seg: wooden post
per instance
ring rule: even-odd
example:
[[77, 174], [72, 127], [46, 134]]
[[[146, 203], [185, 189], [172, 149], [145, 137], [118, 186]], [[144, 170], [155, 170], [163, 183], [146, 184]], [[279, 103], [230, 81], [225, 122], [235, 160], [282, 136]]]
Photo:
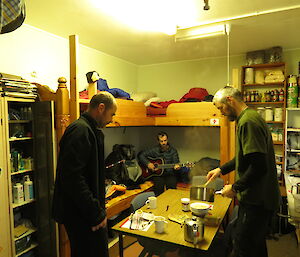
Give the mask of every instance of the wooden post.
[[79, 97], [77, 87], [77, 73], [78, 53], [78, 44], [79, 46], [78, 40], [78, 36], [76, 35], [72, 35], [70, 37], [69, 35], [69, 40], [70, 68], [70, 121], [72, 122], [76, 120], [79, 116], [79, 105], [78, 101]]
[[92, 82], [94, 83], [89, 83], [88, 86], [88, 96], [90, 100], [93, 96], [97, 94], [97, 82]]
[[57, 142], [59, 142], [66, 128], [70, 123], [69, 99], [69, 92], [66, 85], [66, 78], [62, 77], [61, 76], [58, 80], [59, 83], [58, 88], [56, 92], [56, 126], [57, 138]]
[[[67, 79], [61, 76], [58, 80], [59, 83], [58, 88], [56, 92], [56, 128], [57, 138], [57, 142], [58, 144], [65, 130], [70, 123], [69, 97], [69, 92], [66, 85]], [[71, 253], [70, 246], [67, 234], [63, 225], [59, 223], [59, 247], [60, 257], [70, 257]]]

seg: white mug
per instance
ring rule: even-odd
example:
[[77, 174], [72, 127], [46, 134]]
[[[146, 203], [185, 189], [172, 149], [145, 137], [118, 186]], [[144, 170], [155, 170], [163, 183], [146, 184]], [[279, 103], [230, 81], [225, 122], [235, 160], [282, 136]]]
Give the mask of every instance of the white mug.
[[156, 233], [160, 233], [160, 234], [165, 232], [166, 224], [169, 222], [167, 222], [165, 217], [161, 216], [156, 216], [155, 218], [154, 216], [155, 228]]
[[147, 198], [149, 199], [146, 201], [147, 208], [154, 209], [158, 208], [157, 207], [157, 198], [153, 196]]
[[190, 205], [189, 207], [190, 201], [190, 199], [188, 198], [181, 198], [182, 210], [183, 211], [190, 211]]

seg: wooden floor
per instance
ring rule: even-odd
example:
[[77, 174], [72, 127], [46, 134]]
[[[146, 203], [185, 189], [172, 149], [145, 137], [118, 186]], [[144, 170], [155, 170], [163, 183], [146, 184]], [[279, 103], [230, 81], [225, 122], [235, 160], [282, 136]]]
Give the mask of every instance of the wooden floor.
[[[280, 236], [278, 236], [278, 240], [267, 240], [267, 242], [269, 257], [300, 257], [300, 245], [297, 245], [296, 237], [294, 231], [292, 233]], [[138, 257], [143, 249], [143, 247], [139, 245], [135, 238], [126, 236], [124, 239], [124, 246], [127, 246], [124, 252], [124, 257]], [[118, 244], [117, 239], [115, 239], [115, 244], [111, 247], [109, 251], [110, 257], [119, 257]], [[181, 257], [178, 252], [168, 252], [164, 257]], [[212, 255], [215, 257], [219, 257], [218, 253], [217, 255]], [[157, 257], [156, 255], [153, 256]], [[201, 256], [203, 255], [198, 255]]]

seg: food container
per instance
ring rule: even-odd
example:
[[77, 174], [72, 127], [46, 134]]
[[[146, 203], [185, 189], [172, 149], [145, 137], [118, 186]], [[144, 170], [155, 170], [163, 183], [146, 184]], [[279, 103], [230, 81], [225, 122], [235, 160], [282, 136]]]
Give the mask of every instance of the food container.
[[279, 108], [275, 108], [274, 111], [274, 121], [276, 121], [281, 122], [283, 119], [283, 109], [278, 107]]
[[197, 202], [193, 202], [195, 203], [190, 204], [190, 208], [192, 213], [197, 216], [202, 217], [203, 217], [207, 214], [211, 207], [209, 204], [205, 203]]
[[270, 107], [266, 107], [265, 110], [265, 120], [268, 121], [273, 121], [273, 109]]
[[245, 71], [245, 79], [244, 83], [247, 84], [253, 84], [254, 82], [254, 69], [252, 68], [246, 68]]
[[215, 190], [216, 189], [207, 187], [199, 186], [192, 186], [190, 189], [190, 199], [192, 200], [196, 200], [212, 202], [214, 201], [214, 196]]

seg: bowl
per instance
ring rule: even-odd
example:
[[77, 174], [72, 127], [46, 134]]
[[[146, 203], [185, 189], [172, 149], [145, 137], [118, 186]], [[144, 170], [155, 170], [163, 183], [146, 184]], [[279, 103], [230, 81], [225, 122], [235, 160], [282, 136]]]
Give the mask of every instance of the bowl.
[[194, 215], [199, 216], [205, 216], [208, 212], [210, 209], [211, 205], [207, 204], [208, 203], [195, 202], [191, 204], [190, 205], [190, 209]]

